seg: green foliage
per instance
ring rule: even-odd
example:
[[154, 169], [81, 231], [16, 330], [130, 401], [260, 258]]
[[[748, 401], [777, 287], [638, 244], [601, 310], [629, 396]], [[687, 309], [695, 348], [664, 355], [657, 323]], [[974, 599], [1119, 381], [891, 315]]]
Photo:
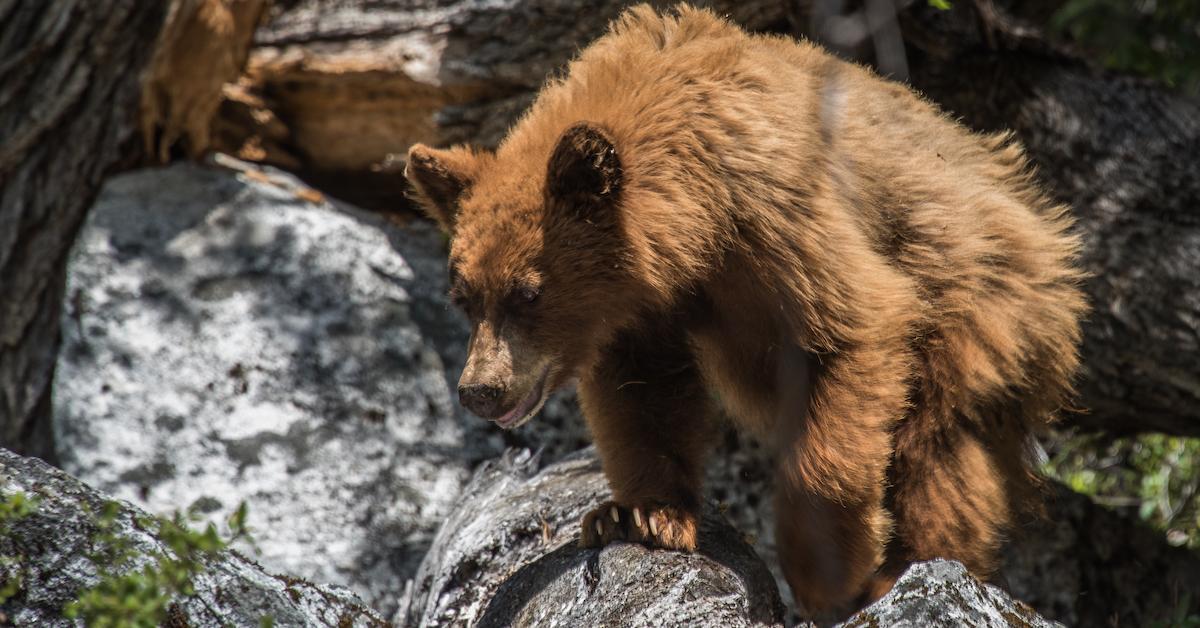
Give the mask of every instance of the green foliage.
[[[2, 584], [0, 584], [0, 604], [3, 604], [23, 590], [24, 584], [24, 577], [22, 571], [17, 571], [10, 576], [7, 576]], [[8, 557], [0, 557], [0, 563], [6, 570], [15, 566], [15, 561]]]
[[[0, 495], [0, 536], [7, 536], [13, 524], [18, 521], [35, 513], [39, 505], [39, 501], [36, 497], [30, 498], [23, 492], [18, 491], [10, 495]], [[19, 593], [24, 588], [24, 580], [23, 571], [19, 566], [22, 561], [17, 558], [0, 555], [0, 573], [5, 578], [0, 584], [0, 604], [4, 603]]]
[[140, 528], [152, 531], [165, 549], [150, 556], [150, 561], [135, 569], [139, 555], [128, 538], [120, 536], [115, 532], [120, 509], [116, 502], [107, 502], [97, 522], [97, 532], [92, 542], [98, 549], [89, 557], [98, 569], [101, 579], [97, 585], [82, 592], [77, 599], [66, 606], [64, 613], [67, 617], [82, 619], [87, 626], [104, 628], [153, 627], [162, 623], [173, 599], [178, 595], [189, 596], [194, 594], [193, 578], [203, 570], [205, 559], [213, 557], [237, 539], [250, 537], [246, 525], [246, 506], [243, 502], [229, 518], [229, 534], [222, 536], [211, 522], [201, 530], [193, 530], [188, 523], [196, 518], [191, 514], [185, 516], [179, 513], [170, 518], [142, 518], [135, 522]]
[[10, 495], [0, 497], [0, 533], [7, 533], [11, 524], [36, 512], [38, 505], [38, 499], [29, 497], [23, 492], [18, 491]]
[[928, 0], [928, 4], [933, 7], [942, 10], [948, 10], [952, 8], [952, 3], [948, 0]]
[[1052, 444], [1053, 454], [1045, 466], [1045, 471], [1078, 492], [1089, 495], [1098, 503], [1131, 512], [1166, 534], [1168, 542], [1200, 550], [1200, 438], [1181, 438], [1155, 434], [1149, 434], [1131, 438], [1111, 439], [1096, 435], [1066, 437]]
[[1157, 0], [1153, 1], [1107, 0], [1068, 0], [1050, 20], [1050, 30], [1057, 35], [1069, 38], [1110, 68], [1154, 78], [1191, 93], [1200, 93], [1200, 3], [1195, 0]]

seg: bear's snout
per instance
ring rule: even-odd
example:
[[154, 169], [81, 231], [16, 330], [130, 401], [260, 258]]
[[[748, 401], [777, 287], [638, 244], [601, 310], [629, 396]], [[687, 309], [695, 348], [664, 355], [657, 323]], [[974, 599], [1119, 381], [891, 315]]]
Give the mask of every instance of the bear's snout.
[[459, 385], [458, 392], [461, 405], [474, 414], [483, 418], [493, 418], [498, 414], [499, 404], [504, 392], [502, 387], [486, 384]]

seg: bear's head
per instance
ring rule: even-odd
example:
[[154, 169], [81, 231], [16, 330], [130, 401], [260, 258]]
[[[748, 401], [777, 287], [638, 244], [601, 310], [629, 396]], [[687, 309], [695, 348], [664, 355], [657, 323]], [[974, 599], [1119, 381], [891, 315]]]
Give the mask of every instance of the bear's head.
[[472, 322], [469, 356], [457, 388], [463, 407], [508, 429], [521, 425], [537, 413], [550, 393], [572, 379], [633, 313], [637, 286], [630, 272], [621, 216], [623, 173], [620, 157], [608, 133], [596, 124], [578, 123], [566, 129], [552, 145], [491, 153], [464, 148], [437, 150], [418, 144], [409, 151], [406, 173], [424, 209], [451, 237], [450, 266], [451, 298]]

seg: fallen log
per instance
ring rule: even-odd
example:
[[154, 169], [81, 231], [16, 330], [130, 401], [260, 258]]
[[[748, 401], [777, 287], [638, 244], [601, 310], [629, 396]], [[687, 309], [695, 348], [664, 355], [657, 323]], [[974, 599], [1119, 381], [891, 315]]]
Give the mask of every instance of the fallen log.
[[[768, 568], [715, 509], [710, 508], [703, 519], [700, 546], [695, 554], [648, 549], [636, 544], [618, 543], [599, 550], [578, 548], [579, 517], [609, 496], [595, 451], [586, 449], [543, 469], [527, 450], [513, 451], [479, 470], [435, 540], [394, 623], [399, 625], [550, 626], [620, 625], [625, 626], [783, 626], [785, 613]], [[1048, 621], [995, 586], [980, 584], [957, 563], [938, 561], [913, 566], [886, 597], [845, 621], [845, 626], [911, 625], [930, 626], [990, 625], [1052, 626]]]

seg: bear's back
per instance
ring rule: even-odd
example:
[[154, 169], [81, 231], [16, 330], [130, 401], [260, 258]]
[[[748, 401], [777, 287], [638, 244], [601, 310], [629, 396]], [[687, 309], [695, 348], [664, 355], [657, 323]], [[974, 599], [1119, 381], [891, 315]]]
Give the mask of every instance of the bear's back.
[[[682, 6], [672, 15], [660, 15], [646, 5], [632, 8], [615, 21], [609, 32], [580, 53], [562, 77], [552, 80], [498, 150], [507, 177], [542, 177], [548, 155], [564, 129], [580, 121], [595, 122], [612, 133], [632, 194], [649, 190], [626, 208], [641, 226], [668, 234], [653, 239], [675, 245], [684, 266], [688, 253], [721, 241], [732, 233], [767, 232], [782, 223], [799, 223], [819, 195], [841, 196], [833, 206], [864, 232], [878, 254], [889, 259], [932, 295], [945, 296], [948, 311], [994, 288], [996, 267], [1003, 261], [1005, 282], [1025, 285], [1045, 278], [1045, 269], [1060, 269], [1076, 247], [1062, 209], [1034, 186], [1021, 149], [1006, 135], [979, 135], [962, 126], [904, 85], [880, 78], [868, 69], [841, 60], [811, 44], [782, 36], [750, 34], [709, 12]], [[682, 243], [681, 231], [695, 237]]]

